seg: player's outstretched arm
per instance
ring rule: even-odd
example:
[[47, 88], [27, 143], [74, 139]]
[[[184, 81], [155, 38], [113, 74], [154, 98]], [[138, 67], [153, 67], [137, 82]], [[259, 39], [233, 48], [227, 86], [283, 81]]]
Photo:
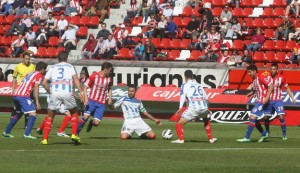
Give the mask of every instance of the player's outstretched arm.
[[77, 75], [75, 74], [72, 76], [74, 83], [78, 89], [80, 93], [79, 95], [80, 97], [80, 99], [83, 103], [84, 101], [84, 94], [82, 89], [81, 86], [80, 82]]
[[39, 83], [35, 83], [34, 90], [34, 96], [36, 104], [36, 109], [38, 110], [42, 109], [41, 108], [39, 100]]
[[85, 86], [84, 87], [84, 92], [83, 90], [84, 94], [84, 105], [87, 106], [88, 104], [87, 88], [89, 87]]
[[274, 86], [275, 85], [271, 84], [268, 86], [268, 90], [266, 98], [264, 99], [263, 104], [266, 104], [269, 100], [271, 93], [273, 92]]
[[111, 87], [109, 87], [108, 96], [108, 105], [112, 105], [112, 91]]
[[50, 89], [48, 83], [48, 79], [46, 78], [44, 78], [42, 82], [42, 86], [44, 87], [48, 94], [50, 94]]
[[290, 86], [286, 86], [286, 90], [292, 100], [292, 102], [295, 106], [296, 102], [296, 101], [290, 88], [288, 87]]
[[155, 118], [150, 114], [147, 112], [143, 112], [143, 114], [153, 121], [159, 126], [162, 125], [161, 121], [160, 120]]

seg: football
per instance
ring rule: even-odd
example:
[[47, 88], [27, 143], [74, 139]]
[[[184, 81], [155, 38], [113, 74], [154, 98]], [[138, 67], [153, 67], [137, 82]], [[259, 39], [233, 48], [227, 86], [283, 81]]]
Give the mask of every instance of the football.
[[171, 139], [173, 135], [172, 131], [169, 129], [165, 129], [164, 131], [163, 129], [162, 136], [163, 138], [169, 140], [167, 139]]

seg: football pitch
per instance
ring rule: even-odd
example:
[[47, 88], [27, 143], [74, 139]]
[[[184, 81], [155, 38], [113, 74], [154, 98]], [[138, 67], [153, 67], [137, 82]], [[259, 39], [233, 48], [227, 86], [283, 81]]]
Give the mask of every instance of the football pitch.
[[[0, 172], [6, 173], [11, 172], [36, 172], [40, 173], [55, 172], [90, 173], [94, 172], [101, 173], [111, 172], [116, 173], [145, 173], [143, 172], [180, 173], [200, 172], [207, 173], [214, 172], [218, 173], [237, 172], [242, 173], [249, 172], [287, 172], [291, 173], [296, 172], [300, 172], [300, 127], [287, 127], [288, 141], [282, 141], [281, 136], [281, 131], [279, 126], [271, 126], [271, 136], [266, 142], [260, 143], [256, 143], [260, 136], [256, 130], [252, 131], [252, 143], [238, 143], [234, 141], [238, 138], [242, 138], [246, 129], [246, 124], [220, 124], [212, 123], [213, 135], [218, 138], [218, 142], [213, 144], [208, 142], [202, 122], [188, 124], [184, 127], [185, 139], [185, 144], [171, 144], [169, 140], [164, 140], [161, 136], [161, 132], [165, 129], [170, 129], [175, 133], [175, 127], [175, 123], [164, 120], [162, 126], [158, 127], [151, 121], [145, 120], [157, 134], [157, 140], [143, 140], [134, 135], [132, 140], [123, 141], [118, 138], [123, 121], [122, 119], [105, 118], [99, 127], [94, 127], [91, 132], [87, 133], [85, 127], [80, 135], [82, 144], [76, 146], [72, 144], [70, 138], [57, 137], [56, 133], [63, 117], [58, 115], [55, 119], [54, 124], [49, 139], [49, 145], [45, 146], [38, 144], [42, 140], [42, 136], [36, 134], [35, 130], [45, 116], [38, 116], [32, 135], [40, 137], [38, 140], [23, 139], [24, 129], [24, 118], [21, 119], [15, 127], [12, 132], [15, 138], [8, 138], [0, 137]], [[0, 123], [1, 133], [3, 132], [10, 117], [7, 113], [2, 113], [0, 117]], [[72, 128], [68, 127], [65, 132], [70, 134]], [[176, 140], [176, 133], [172, 137]]]

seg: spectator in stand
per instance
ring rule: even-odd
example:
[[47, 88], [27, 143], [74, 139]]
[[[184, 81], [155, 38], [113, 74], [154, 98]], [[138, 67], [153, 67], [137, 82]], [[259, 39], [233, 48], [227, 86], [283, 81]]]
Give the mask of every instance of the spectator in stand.
[[[22, 15], [26, 14], [31, 15], [32, 10], [33, 8], [33, 4], [34, 0], [25, 0], [22, 2], [24, 2], [23, 6], [22, 6], [19, 8], [14, 8], [15, 10], [15, 14], [16, 16], [21, 15]], [[20, 0], [19, 2], [21, 2]]]
[[225, 38], [228, 39], [237, 39], [238, 36], [240, 31], [241, 31], [241, 26], [239, 22], [238, 24], [238, 20], [236, 18], [232, 18], [232, 22], [231, 26], [227, 29], [227, 32]]
[[25, 41], [22, 35], [23, 34], [19, 34], [18, 36], [18, 40], [17, 38], [13, 43], [12, 41], [11, 48], [12, 52], [11, 53], [11, 58], [20, 57], [18, 56], [24, 52], [24, 47], [23, 49], [25, 42]]
[[32, 11], [32, 20], [35, 25], [39, 25], [40, 21], [40, 19], [42, 8], [39, 7], [41, 6], [37, 3], [34, 3], [34, 7]]
[[118, 41], [120, 43], [117, 43], [118, 46], [121, 42], [121, 47], [126, 47], [128, 43], [128, 31], [123, 23], [121, 26], [121, 30], [119, 30], [118, 35]]
[[209, 49], [207, 53], [203, 56], [200, 56], [200, 59], [205, 62], [217, 62], [217, 61], [219, 57], [219, 55], [215, 53], [212, 49]]
[[144, 38], [150, 37], [151, 38], [153, 37], [153, 33], [154, 31], [157, 27], [157, 21], [155, 20], [155, 16], [156, 15], [152, 14], [150, 15], [150, 19], [147, 25], [147, 30], [144, 34], [144, 36], [143, 34]]
[[[287, 5], [285, 15], [287, 17], [289, 16], [291, 12], [294, 14], [296, 20], [298, 16], [299, 18], [299, 9], [300, 1], [296, 0], [290, 0], [290, 1], [289, 5], [287, 2]], [[288, 3], [288, 0], [287, 1]]]
[[18, 22], [20, 23], [13, 23], [8, 32], [8, 33], [5, 34], [8, 35], [13, 35], [15, 31], [18, 32], [18, 33], [23, 35], [28, 29], [29, 28], [32, 26], [32, 21], [29, 19], [27, 14], [24, 14], [22, 19]]
[[35, 31], [34, 33], [32, 28], [29, 28], [29, 32], [26, 33], [25, 38], [26, 43], [27, 41], [28, 47], [34, 47], [35, 46], [35, 42], [36, 36]]
[[144, 19], [144, 23], [148, 23], [148, 17], [152, 15], [152, 14], [155, 15], [159, 13], [160, 12], [158, 8], [158, 6], [156, 2], [156, 0], [152, 0], [152, 4], [151, 2], [149, 9], [145, 14]]
[[167, 3], [159, 5], [160, 10], [161, 8], [162, 14], [166, 17], [171, 17], [173, 13], [173, 10], [171, 8], [171, 4], [170, 3]]
[[118, 36], [118, 31], [116, 27], [117, 26], [113, 24], [112, 26], [111, 24], [111, 30], [110, 34], [112, 34], [114, 39], [117, 40]]
[[[107, 0], [98, 0], [96, 3], [96, 12], [100, 13], [100, 16], [99, 23], [103, 23], [105, 19], [108, 12], [109, 4]], [[103, 34], [104, 38], [106, 37]]]
[[46, 21], [46, 27], [48, 30], [48, 35], [49, 37], [54, 36], [58, 36], [57, 27], [57, 19], [53, 17], [53, 15], [51, 11], [48, 15], [49, 15], [49, 17]]
[[240, 66], [240, 65], [242, 62], [241, 57], [238, 52], [239, 51], [235, 50], [232, 52], [232, 54], [229, 58], [227, 62], [227, 64], [231, 67], [235, 67]]
[[60, 42], [60, 46], [66, 47], [65, 48], [67, 53], [68, 51], [68, 54], [71, 50], [76, 48], [76, 43], [77, 45], [76, 40], [77, 42], [76, 34], [79, 28], [78, 26], [71, 24], [69, 24], [68, 28], [62, 36]]
[[3, 72], [1, 67], [0, 70], [0, 81], [4, 81], [5, 77]]
[[198, 31], [197, 30], [199, 26], [199, 22], [196, 20], [196, 16], [194, 15], [193, 15], [190, 22], [188, 24], [186, 28], [186, 30], [182, 35], [183, 38], [192, 39], [193, 39], [197, 38], [198, 34]]
[[101, 34], [98, 39], [97, 44], [93, 52], [95, 58], [104, 58], [103, 55], [105, 51], [105, 41], [103, 36]]
[[154, 60], [154, 55], [155, 57], [156, 50], [155, 46], [151, 43], [149, 39], [146, 39], [145, 41], [146, 43], [144, 47], [144, 49], [143, 60], [152, 61]]
[[290, 32], [289, 34], [289, 38], [290, 42], [292, 40], [299, 40], [300, 38], [300, 28], [299, 27], [295, 29], [295, 32]]
[[229, 51], [227, 50], [225, 50], [221, 52], [221, 56], [218, 58], [217, 62], [222, 63], [227, 63], [229, 58], [230, 58], [229, 53]]
[[246, 21], [244, 21], [242, 22], [241, 31], [239, 33], [240, 37], [239, 35], [240, 39], [244, 40], [249, 34], [249, 27], [247, 27]]
[[263, 34], [262, 36], [262, 32], [260, 28], [259, 27], [256, 31], [256, 35], [252, 36], [251, 41], [251, 42], [247, 47], [248, 50], [253, 52], [253, 53], [259, 49], [260, 48], [261, 48], [265, 40], [265, 38]]
[[48, 38], [48, 29], [46, 28], [44, 23], [41, 23], [39, 28], [36, 32], [36, 36], [37, 36], [35, 43], [38, 46], [42, 46], [47, 42]]
[[287, 40], [288, 38], [289, 33], [294, 31], [294, 27], [292, 22], [290, 21], [288, 17], [284, 17], [284, 20], [279, 26], [275, 33], [275, 37], [274, 40], [278, 40], [280, 36], [283, 36], [282, 40], [283, 38], [283, 40]]
[[228, 5], [226, 6], [232, 6], [230, 5], [235, 4], [235, 7], [238, 8], [239, 8], [240, 2], [242, 0], [228, 0], [226, 4]]
[[134, 56], [134, 60], [143, 60], [144, 49], [144, 45], [143, 45], [141, 40], [139, 41], [138, 42], [135, 48], [134, 49], [134, 55], [133, 53]]
[[45, 22], [48, 18], [49, 11], [50, 12], [52, 12], [51, 8], [49, 7], [48, 3], [44, 2], [42, 5], [42, 9], [41, 7], [39, 18], [39, 22]]
[[150, 8], [151, 3], [152, 5], [152, 0], [139, 0], [142, 2], [139, 2], [139, 4], [137, 12], [136, 17], [139, 17], [141, 12], [142, 12], [142, 16], [144, 17]]
[[13, 12], [11, 7], [15, 0], [1, 0], [1, 5], [0, 7], [1, 11], [0, 9], [0, 14], [5, 15], [12, 14]]
[[57, 23], [57, 27], [56, 29], [58, 33], [58, 36], [61, 37], [64, 33], [66, 30], [68, 26], [68, 22], [65, 18], [65, 15], [63, 14], [60, 15], [60, 19]]
[[97, 40], [95, 38], [93, 34], [90, 34], [88, 40], [84, 45], [82, 48], [82, 52], [81, 55], [82, 59], [85, 59], [87, 55], [89, 58], [89, 60], [91, 60], [95, 49], [97, 44]]
[[72, 15], [72, 13], [76, 13], [77, 16], [77, 14], [82, 12], [82, 9], [80, 5], [79, 0], [70, 0], [69, 4], [70, 5], [66, 7], [65, 11], [65, 15]]
[[106, 23], [102, 23], [101, 26], [101, 30], [99, 30], [99, 31], [96, 38], [98, 39], [101, 34], [104, 38], [104, 40], [106, 40], [110, 34], [110, 33], [106, 28]]
[[212, 21], [213, 17], [211, 9], [211, 4], [209, 3], [205, 3], [202, 9], [201, 7], [198, 11], [202, 16], [206, 16], [206, 18], [208, 21]]
[[53, 0], [34, 0], [34, 3], [38, 3], [41, 7], [43, 4], [44, 3], [51, 4]]
[[219, 32], [221, 31], [221, 26], [222, 26], [221, 22], [220, 22], [218, 17], [214, 17], [211, 23], [211, 27], [217, 28], [216, 29], [216, 31]]
[[137, 14], [137, 12], [139, 5], [137, 1], [138, 0], [130, 0], [130, 3], [128, 8], [126, 9], [127, 13], [127, 14], [124, 19], [124, 23], [129, 23], [131, 22], [131, 18], [132, 20]]
[[228, 8], [230, 8], [226, 5], [221, 13], [220, 17], [220, 21], [225, 24], [227, 25], [227, 23], [231, 20], [232, 16], [232, 14], [229, 10]]
[[296, 58], [297, 60], [298, 66], [300, 66], [300, 38], [299, 40], [298, 38], [297, 43], [293, 50], [291, 57], [288, 59], [289, 63], [290, 63], [292, 64]]
[[84, 16], [93, 16], [97, 15], [96, 8], [95, 8], [97, 0], [89, 0], [86, 6], [85, 5], [85, 9]]
[[244, 48], [243, 54], [241, 58], [241, 61], [243, 61], [239, 63], [238, 61], [238, 66], [245, 67], [249, 67], [247, 66], [253, 65], [253, 60], [251, 55], [250, 54], [249, 50], [245, 49]]
[[167, 22], [165, 16], [162, 15], [161, 18], [161, 20], [159, 21], [156, 29], [154, 29], [153, 36], [155, 38], [159, 37], [163, 32], [165, 27], [167, 24]]
[[24, 0], [20, 1], [21, 0], [16, 0], [12, 3], [11, 7], [13, 10], [12, 9], [12, 14], [15, 14], [16, 10], [19, 10], [21, 8], [25, 5], [25, 1]]
[[200, 4], [198, 0], [189, 0], [186, 4], [186, 6], [193, 7], [191, 8], [198, 7], [199, 7]]
[[208, 38], [209, 33], [208, 28], [204, 28], [204, 30], [201, 34], [200, 32], [200, 35], [198, 39], [198, 42], [194, 45], [194, 49], [196, 50], [200, 50], [201, 51], [205, 50], [208, 45], [209, 45]]
[[216, 38], [218, 38], [219, 42], [221, 38], [220, 33], [219, 33], [215, 30], [217, 29], [213, 27], [209, 30], [211, 31], [208, 33], [208, 40], [209, 44], [213, 43], [213, 39]]
[[174, 21], [170, 18], [172, 17], [166, 17], [167, 23], [164, 29], [162, 35], [161, 33], [161, 38], [167, 38], [167, 37], [171, 38], [175, 38], [175, 35], [176, 37], [178, 31], [177, 30], [178, 28], [175, 22], [172, 22]]
[[117, 52], [117, 48], [116, 41], [111, 34], [107, 37], [109, 38], [105, 40], [105, 44], [104, 49], [103, 58], [110, 59], [112, 59], [114, 54], [118, 53]]
[[218, 37], [214, 37], [213, 40], [213, 41], [214, 42], [210, 43], [209, 44], [204, 51], [207, 53], [207, 52], [212, 51], [216, 54], [219, 55], [220, 55], [220, 50], [221, 44], [219, 43], [219, 39]]
[[207, 16], [205, 14], [204, 16], [203, 14], [202, 19], [200, 22], [199, 29], [198, 29], [200, 33], [202, 32], [204, 28], [211, 28], [211, 24], [212, 20], [208, 20]]

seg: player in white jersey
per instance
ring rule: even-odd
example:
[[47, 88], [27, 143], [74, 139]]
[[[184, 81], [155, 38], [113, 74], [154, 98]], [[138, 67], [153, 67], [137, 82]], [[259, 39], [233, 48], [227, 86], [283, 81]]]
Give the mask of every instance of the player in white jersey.
[[212, 136], [212, 132], [210, 124], [210, 121], [208, 117], [209, 112], [208, 107], [208, 98], [203, 88], [197, 81], [193, 79], [193, 72], [190, 70], [186, 70], [184, 74], [185, 76], [186, 83], [185, 83], [181, 86], [180, 99], [180, 105], [178, 110], [175, 114], [178, 116], [180, 114], [185, 101], [188, 100], [188, 107], [183, 113], [181, 117], [177, 123], [176, 124], [176, 129], [177, 135], [179, 139], [170, 142], [173, 143], [184, 143], [183, 125], [197, 118], [203, 118], [204, 124], [208, 138], [210, 143], [213, 143], [217, 141], [217, 138], [213, 138]]
[[137, 89], [136, 85], [132, 84], [128, 86], [128, 96], [126, 96], [119, 98], [113, 105], [109, 105], [111, 109], [115, 109], [120, 106], [121, 106], [123, 112], [124, 122], [122, 127], [121, 132], [120, 138], [124, 140], [131, 138], [134, 132], [140, 137], [146, 139], [155, 139], [156, 135], [149, 126], [145, 123], [141, 117], [140, 112], [141, 112], [146, 116], [152, 120], [158, 125], [162, 125], [161, 124], [160, 120], [155, 118], [150, 114], [147, 112], [143, 105], [141, 101], [135, 98], [135, 94]]
[[[67, 64], [68, 53], [64, 51], [59, 53], [58, 58], [59, 63], [56, 64], [50, 67], [42, 83], [47, 92], [50, 94], [50, 102], [48, 105], [48, 117], [45, 123], [44, 132], [44, 137], [41, 144], [48, 145], [48, 136], [51, 129], [52, 120], [55, 115], [55, 111], [59, 110], [59, 104], [64, 103], [65, 109], [70, 111], [71, 115], [72, 133], [71, 139], [75, 144], [79, 144], [81, 139], [76, 135], [76, 131], [78, 126], [78, 114], [76, 101], [75, 97], [72, 92], [73, 86], [73, 81], [80, 93], [80, 98], [82, 102], [84, 99], [83, 92], [81, 88], [80, 82], [76, 73], [74, 66], [68, 63]], [[48, 81], [51, 81], [49, 88]]]

